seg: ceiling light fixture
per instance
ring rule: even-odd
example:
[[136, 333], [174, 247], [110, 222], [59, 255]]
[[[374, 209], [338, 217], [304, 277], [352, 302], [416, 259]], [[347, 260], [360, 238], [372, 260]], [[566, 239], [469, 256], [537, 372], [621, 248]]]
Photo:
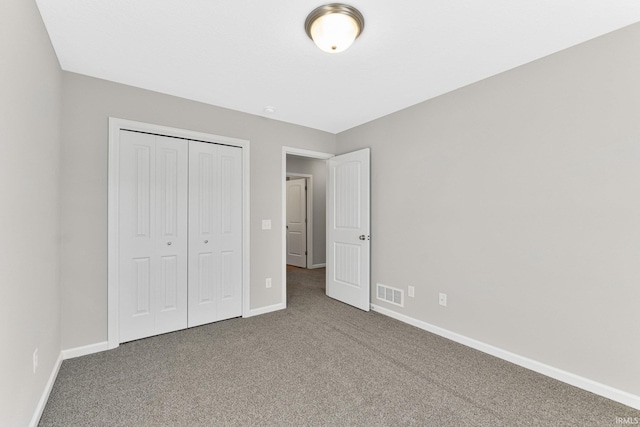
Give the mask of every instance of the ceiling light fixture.
[[306, 19], [305, 24], [305, 30], [307, 34], [321, 50], [330, 53], [337, 53], [346, 50], [362, 32], [364, 28], [364, 17], [358, 10], [351, 6], [339, 3], [332, 3], [318, 7], [311, 12]]

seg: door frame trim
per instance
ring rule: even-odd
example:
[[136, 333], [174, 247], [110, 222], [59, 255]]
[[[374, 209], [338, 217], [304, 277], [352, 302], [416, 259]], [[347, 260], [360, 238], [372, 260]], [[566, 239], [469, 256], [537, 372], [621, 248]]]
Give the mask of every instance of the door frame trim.
[[112, 117], [109, 117], [108, 178], [108, 281], [107, 285], [108, 295], [107, 320], [108, 326], [108, 349], [119, 347], [119, 331], [118, 306], [119, 302], [118, 287], [118, 279], [119, 271], [118, 267], [119, 253], [118, 221], [119, 203], [119, 136], [121, 130], [129, 130], [185, 139], [228, 145], [242, 148], [242, 162], [243, 176], [242, 180], [243, 224], [243, 253], [242, 257], [243, 267], [242, 293], [243, 309], [243, 317], [249, 317], [250, 307], [250, 141], [211, 134]]
[[[281, 309], [286, 308], [287, 298], [286, 300], [287, 290], [286, 257], [286, 195], [287, 159], [287, 154], [304, 157], [327, 160], [335, 156], [335, 154], [315, 151], [294, 147], [282, 146], [281, 195], [282, 203], [281, 210], [282, 214], [281, 221], [281, 248], [282, 260], [281, 264], [282, 272], [282, 292], [281, 299], [282, 303], [278, 305]], [[309, 264], [307, 259], [307, 266]]]
[[306, 261], [307, 269], [312, 268], [313, 254], [313, 179], [313, 175], [287, 172], [287, 178], [300, 179], [305, 179], [306, 190], [305, 191], [306, 201], [305, 205], [307, 221], [305, 225], [306, 237]]

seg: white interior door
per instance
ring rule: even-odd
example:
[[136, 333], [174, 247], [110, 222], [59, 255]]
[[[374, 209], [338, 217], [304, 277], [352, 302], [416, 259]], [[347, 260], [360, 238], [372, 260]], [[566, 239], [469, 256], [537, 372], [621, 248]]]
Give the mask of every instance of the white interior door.
[[327, 261], [326, 294], [330, 297], [366, 311], [370, 310], [370, 152], [368, 148], [331, 158], [328, 163], [327, 208]]
[[189, 269], [188, 290], [189, 308], [188, 321], [189, 327], [240, 316], [242, 314], [242, 148], [193, 141], [189, 141]]
[[120, 167], [118, 228], [119, 234], [119, 340], [124, 342], [172, 331], [187, 327], [187, 175], [188, 153], [187, 144], [179, 139], [121, 130], [120, 135]]
[[306, 224], [307, 216], [306, 183], [306, 179], [291, 179], [286, 182], [286, 217], [287, 257], [287, 264], [304, 268], [307, 268], [307, 239]]

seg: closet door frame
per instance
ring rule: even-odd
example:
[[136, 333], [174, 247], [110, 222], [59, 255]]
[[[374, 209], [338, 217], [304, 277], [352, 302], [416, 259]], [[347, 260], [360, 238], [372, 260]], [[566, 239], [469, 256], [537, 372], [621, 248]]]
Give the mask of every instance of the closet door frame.
[[250, 299], [250, 204], [250, 141], [234, 138], [140, 122], [113, 117], [109, 117], [109, 153], [108, 176], [108, 321], [108, 349], [119, 347], [119, 285], [118, 281], [119, 257], [118, 217], [119, 207], [119, 161], [120, 131], [125, 130], [149, 133], [165, 136], [240, 147], [242, 151], [242, 229], [243, 235], [242, 264], [242, 309], [243, 317], [250, 317]]

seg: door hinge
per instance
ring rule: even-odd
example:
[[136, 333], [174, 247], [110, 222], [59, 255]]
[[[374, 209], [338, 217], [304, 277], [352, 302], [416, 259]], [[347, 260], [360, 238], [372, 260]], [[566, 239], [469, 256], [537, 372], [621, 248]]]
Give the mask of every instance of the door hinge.
[[308, 253], [309, 252], [305, 251], [305, 255], [308, 255]]

